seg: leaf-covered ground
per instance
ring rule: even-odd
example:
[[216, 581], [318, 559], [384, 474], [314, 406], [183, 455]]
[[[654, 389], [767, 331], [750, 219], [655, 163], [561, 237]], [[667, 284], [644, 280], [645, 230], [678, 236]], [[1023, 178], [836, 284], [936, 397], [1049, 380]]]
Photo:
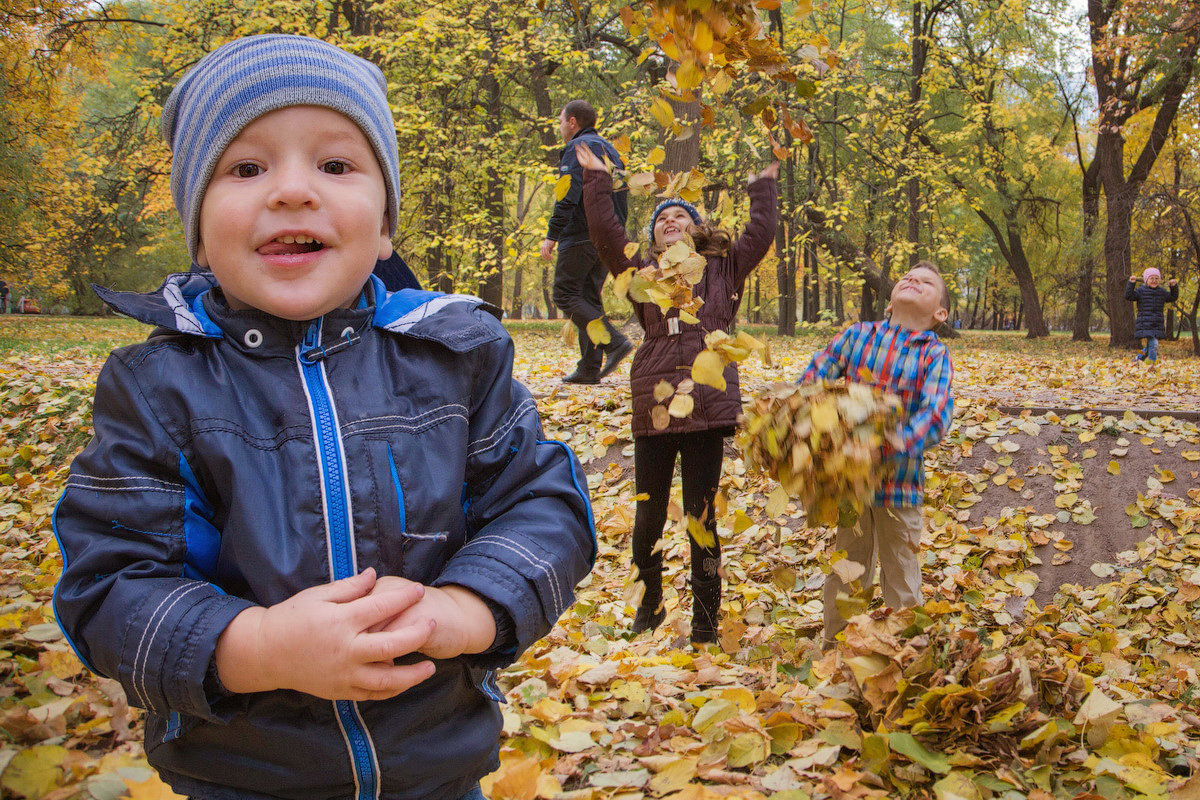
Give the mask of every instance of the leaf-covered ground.
[[[667, 621], [656, 634], [631, 637], [628, 592], [633, 483], [626, 365], [599, 387], [565, 387], [558, 381], [575, 359], [554, 324], [514, 324], [519, 375], [538, 396], [548, 434], [569, 441], [586, 465], [600, 540], [600, 560], [560, 625], [502, 677], [508, 697], [503, 765], [484, 787], [492, 798], [760, 797], [1117, 798], [1200, 797], [1191, 782], [1200, 732], [1196, 645], [1200, 588], [1200, 434], [1195, 423], [1156, 412], [1197, 409], [1200, 375], [1184, 344], [1169, 344], [1153, 371], [1099, 345], [1077, 345], [1060, 338], [1031, 343], [1012, 335], [970, 334], [953, 344], [957, 422], [944, 444], [930, 455], [923, 608], [893, 614], [873, 606], [828, 653], [820, 651], [820, 587], [829, 568], [828, 531], [806, 529], [802, 510], [745, 469], [731, 448], [723, 481], [726, 592], [721, 646], [698, 651], [687, 646], [686, 534], [678, 524], [668, 533]], [[146, 330], [130, 321], [0, 318], [0, 784], [6, 797], [170, 797], [144, 763], [138, 710], [128, 708], [117, 684], [85, 674], [54, 626], [48, 600], [61, 565], [49, 519], [71, 457], [86, 438], [91, 387], [107, 348], [138, 340]], [[742, 364], [744, 390], [797, 376], [824, 338], [772, 339], [773, 368], [753, 359]], [[1090, 408], [1135, 408], [1140, 414], [1095, 414]], [[1003, 411], [1026, 403], [1058, 413]]]

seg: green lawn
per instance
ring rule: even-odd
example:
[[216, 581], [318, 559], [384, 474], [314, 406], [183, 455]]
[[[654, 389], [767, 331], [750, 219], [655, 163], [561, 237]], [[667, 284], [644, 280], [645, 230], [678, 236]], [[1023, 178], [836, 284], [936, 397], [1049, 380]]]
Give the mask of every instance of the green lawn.
[[53, 355], [62, 353], [104, 357], [113, 349], [142, 340], [151, 329], [144, 324], [127, 318], [115, 317], [87, 317], [36, 315], [0, 315], [0, 358], [16, 355]]

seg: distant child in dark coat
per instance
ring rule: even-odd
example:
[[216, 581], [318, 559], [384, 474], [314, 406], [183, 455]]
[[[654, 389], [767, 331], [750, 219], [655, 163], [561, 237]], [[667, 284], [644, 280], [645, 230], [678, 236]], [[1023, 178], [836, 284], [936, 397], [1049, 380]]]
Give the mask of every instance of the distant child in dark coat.
[[1145, 282], [1145, 286], [1137, 287], [1138, 277], [1131, 275], [1125, 293], [1125, 298], [1130, 301], [1136, 301], [1138, 310], [1135, 325], [1135, 335], [1146, 340], [1143, 351], [1136, 356], [1134, 360], [1156, 362], [1158, 353], [1158, 339], [1165, 337], [1164, 324], [1164, 308], [1166, 303], [1176, 301], [1178, 297], [1178, 281], [1172, 278], [1168, 283], [1169, 290], [1161, 287], [1161, 274], [1158, 269], [1151, 267], [1144, 270], [1141, 280]]

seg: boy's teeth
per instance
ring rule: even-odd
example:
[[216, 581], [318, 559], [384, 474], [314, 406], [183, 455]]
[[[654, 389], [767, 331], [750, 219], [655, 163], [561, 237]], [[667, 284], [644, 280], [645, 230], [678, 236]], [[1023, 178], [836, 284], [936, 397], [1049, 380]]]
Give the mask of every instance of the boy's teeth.
[[285, 235], [276, 238], [275, 241], [285, 244], [310, 244], [315, 242], [316, 240], [311, 237], [302, 235], [298, 236]]

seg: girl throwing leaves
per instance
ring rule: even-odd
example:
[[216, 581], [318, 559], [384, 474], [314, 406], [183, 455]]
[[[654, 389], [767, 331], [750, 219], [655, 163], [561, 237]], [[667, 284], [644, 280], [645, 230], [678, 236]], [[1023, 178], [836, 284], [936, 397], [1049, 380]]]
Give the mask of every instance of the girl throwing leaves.
[[689, 516], [693, 604], [692, 643], [716, 643], [721, 596], [720, 545], [716, 535], [714, 501], [722, 469], [724, 438], [732, 435], [741, 407], [737, 363], [725, 366], [725, 391], [699, 384], [689, 389], [694, 403], [691, 414], [680, 417], [651, 413], [660, 403], [655, 390], [664, 381], [679, 393], [688, 393], [692, 362], [705, 347], [705, 334], [729, 327], [735, 320], [745, 280], [769, 250], [776, 230], [778, 161], [750, 178], [749, 191], [751, 206], [749, 225], [738, 239], [706, 222], [692, 205], [680, 199], [664, 200], [654, 211], [648, 233], [648, 250], [626, 257], [627, 234], [613, 211], [611, 177], [604, 162], [586, 148], [577, 148], [578, 161], [584, 168], [583, 200], [590, 234], [599, 256], [614, 276], [655, 263], [671, 244], [690, 240], [706, 262], [703, 276], [693, 288], [694, 296], [704, 301], [697, 313], [698, 325], [684, 321], [675, 307], [665, 313], [654, 303], [634, 302], [635, 314], [646, 335], [631, 365], [635, 478], [636, 492], [649, 498], [637, 502], [633, 535], [633, 560], [644, 589], [633, 626], [635, 633], [656, 628], [664, 619], [662, 587], [663, 558], [658, 546], [666, 520], [669, 495], [677, 454], [681, 459], [684, 512]]

